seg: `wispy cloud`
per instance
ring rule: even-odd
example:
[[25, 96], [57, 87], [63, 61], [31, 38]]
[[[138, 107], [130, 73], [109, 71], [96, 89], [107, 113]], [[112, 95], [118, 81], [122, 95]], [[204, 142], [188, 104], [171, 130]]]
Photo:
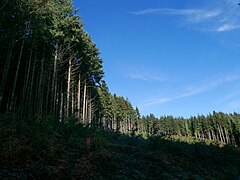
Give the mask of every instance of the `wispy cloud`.
[[152, 82], [159, 81], [165, 81], [167, 80], [167, 76], [163, 73], [152, 69], [144, 68], [133, 68], [129, 71], [131, 72], [128, 72], [128, 76], [133, 79], [139, 80]]
[[218, 100], [215, 103], [216, 106], [220, 106], [220, 107], [224, 105], [228, 107], [228, 109], [235, 109], [236, 105], [239, 105], [240, 101], [240, 90], [239, 92], [240, 87], [240, 83], [236, 83], [231, 89], [231, 90]]
[[199, 23], [204, 21], [208, 21], [218, 17], [221, 15], [222, 11], [220, 10], [214, 9], [216, 10], [198, 10], [199, 12], [187, 17], [188, 21], [192, 22], [193, 23]]
[[[240, 79], [240, 75], [239, 72], [235, 73], [234, 71], [234, 73], [220, 77], [214, 77], [207, 79], [200, 83], [199, 84], [199, 85], [186, 88], [188, 92], [187, 94], [192, 95], [199, 94], [205, 92], [206, 92], [226, 83], [228, 83], [239, 80]], [[182, 96], [185, 97], [187, 96]]]
[[175, 9], [161, 8], [157, 8], [155, 9], [146, 9], [141, 11], [131, 12], [130, 14], [138, 15], [155, 14], [175, 15], [180, 15], [185, 16], [189, 19], [188, 20], [195, 23], [212, 18], [217, 16], [221, 14], [221, 11], [217, 10], [211, 10], [211, 11], [199, 9]]
[[137, 15], [137, 16], [153, 14], [158, 15], [180, 16], [184, 17], [185, 21], [189, 23], [195, 24], [195, 27], [202, 30], [206, 31], [225, 32], [240, 29], [240, 8], [237, 4], [236, 1], [230, 0], [224, 0], [220, 2], [213, 1], [208, 3], [209, 6], [205, 8], [196, 8], [182, 9], [160, 8], [151, 8], [138, 11], [130, 12], [130, 14]]
[[220, 77], [216, 77], [204, 80], [204, 81], [198, 83], [197, 85], [185, 87], [184, 89], [174, 94], [166, 96], [167, 97], [156, 97], [149, 99], [146, 101], [142, 102], [140, 106], [144, 108], [145, 107], [149, 107], [155, 105], [159, 105], [177, 100], [200, 94], [213, 90], [213, 89], [225, 84], [240, 80], [240, 76], [239, 72], [237, 73], [235, 73]]
[[240, 29], [240, 25], [226, 24], [223, 25], [219, 27], [218, 27], [216, 31], [221, 32], [229, 31], [237, 29]]
[[135, 73], [131, 73], [130, 76], [131, 78], [145, 81], [165, 81], [166, 79], [165, 77], [158, 75], [146, 73], [142, 73], [136, 72]]
[[144, 101], [141, 105], [140, 103], [140, 107], [150, 107], [148, 106], [163, 104], [171, 101], [174, 100], [174, 97], [165, 98], [163, 97], [156, 97], [158, 98], [154, 98]]
[[181, 10], [177, 9], [161, 8], [150, 8], [152, 9], [147, 9], [140, 11], [131, 12], [131, 14], [138, 15], [155, 14], [159, 14], [176, 15], [187, 15], [198, 14], [202, 11], [201, 10], [189, 9]]

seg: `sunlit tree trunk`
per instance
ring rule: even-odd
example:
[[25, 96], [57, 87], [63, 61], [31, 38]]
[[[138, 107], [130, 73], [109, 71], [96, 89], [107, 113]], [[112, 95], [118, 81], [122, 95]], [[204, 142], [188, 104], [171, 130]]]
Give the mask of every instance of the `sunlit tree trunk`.
[[89, 127], [91, 127], [92, 123], [92, 102], [90, 98], [89, 103]]
[[73, 83], [72, 87], [72, 91], [71, 96], [72, 94], [71, 99], [72, 103], [71, 108], [71, 112], [73, 116], [74, 114], [74, 117], [76, 117], [75, 110], [75, 86]]
[[57, 84], [57, 67], [58, 57], [59, 49], [59, 45], [57, 42], [56, 45], [54, 60], [54, 69], [53, 73], [52, 86], [52, 107], [53, 105], [52, 110], [52, 112], [55, 116], [56, 104]]
[[221, 131], [220, 125], [218, 125], [218, 129], [220, 141], [223, 142], [224, 142], [224, 138]]
[[70, 93], [71, 79], [71, 69], [72, 63], [71, 58], [69, 61], [68, 74], [67, 90], [67, 112], [66, 117], [68, 118], [70, 114]]
[[63, 121], [64, 117], [63, 113], [64, 111], [64, 98], [63, 89], [63, 85], [62, 84], [64, 83], [61, 83], [61, 87], [60, 92], [61, 96], [60, 100], [61, 98], [60, 107], [60, 116], [59, 120], [60, 122]]
[[229, 144], [230, 144], [230, 140], [228, 131], [224, 126], [223, 129], [225, 135], [226, 143]]
[[81, 121], [81, 76], [79, 72], [78, 86], [78, 116], [80, 123]]

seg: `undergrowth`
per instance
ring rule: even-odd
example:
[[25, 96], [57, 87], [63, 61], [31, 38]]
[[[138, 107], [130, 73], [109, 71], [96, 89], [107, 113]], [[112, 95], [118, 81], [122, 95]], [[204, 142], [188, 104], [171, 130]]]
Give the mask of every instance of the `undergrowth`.
[[0, 179], [120, 179], [205, 179], [237, 179], [240, 174], [240, 153], [239, 149], [229, 146], [224, 146], [216, 142], [208, 142], [201, 140], [191, 139], [187, 139], [183, 137], [172, 137], [167, 139], [162, 137], [150, 137], [147, 139], [137, 136], [132, 137], [124, 135], [118, 133], [108, 132], [98, 129], [84, 127], [73, 118], [69, 118], [67, 121], [59, 122], [52, 117], [48, 117], [38, 120], [8, 117], [6, 116], [0, 116]]

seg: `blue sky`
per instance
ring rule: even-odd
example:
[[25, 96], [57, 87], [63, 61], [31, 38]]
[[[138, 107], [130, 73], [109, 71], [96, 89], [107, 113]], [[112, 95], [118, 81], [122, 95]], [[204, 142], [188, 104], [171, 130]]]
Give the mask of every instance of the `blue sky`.
[[186, 117], [199, 114], [207, 114], [213, 111], [234, 112], [240, 112], [240, 7], [237, 0], [190, 0], [114, 0], [84, 0], [75, 1], [75, 6], [80, 8], [79, 13], [85, 23], [84, 27], [89, 33], [100, 50], [104, 63], [105, 78], [111, 92], [121, 96], [128, 97], [132, 104], [139, 107], [141, 114], [145, 115], [151, 113], [157, 116], [166, 115], [182, 116]]

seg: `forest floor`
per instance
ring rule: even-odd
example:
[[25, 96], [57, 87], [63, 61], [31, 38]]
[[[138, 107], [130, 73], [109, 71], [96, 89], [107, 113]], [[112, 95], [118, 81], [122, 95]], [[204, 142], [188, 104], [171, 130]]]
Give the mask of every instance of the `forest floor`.
[[85, 128], [81, 124], [77, 124], [72, 120], [67, 123], [57, 123], [51, 118], [38, 122], [27, 120], [9, 118], [0, 116], [0, 179], [112, 179], [116, 180], [133, 179], [215, 179], [230, 179], [237, 180], [240, 176], [240, 149], [229, 146], [224, 146], [220, 143], [214, 142], [172, 137], [167, 139], [162, 137], [150, 137], [146, 139], [139, 137], [132, 137], [102, 130]]

